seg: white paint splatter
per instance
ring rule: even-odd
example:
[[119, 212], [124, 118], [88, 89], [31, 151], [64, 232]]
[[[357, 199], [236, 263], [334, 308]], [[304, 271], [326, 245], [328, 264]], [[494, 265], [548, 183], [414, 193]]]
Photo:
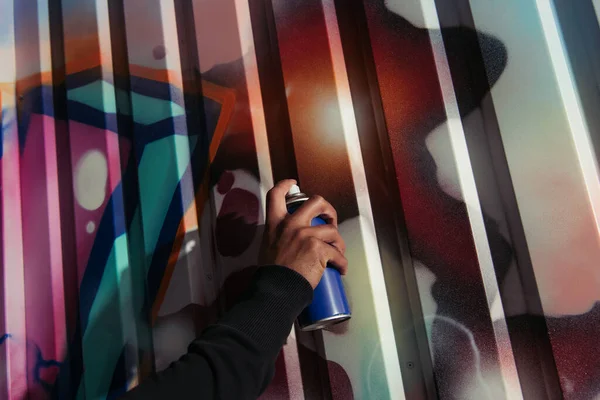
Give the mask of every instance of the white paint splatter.
[[108, 174], [108, 170], [107, 161], [103, 153], [97, 150], [90, 150], [82, 156], [76, 166], [75, 193], [76, 198], [80, 206], [87, 210], [92, 211], [97, 209], [103, 204], [106, 197], [106, 190]]
[[[490, 383], [483, 374], [481, 362], [481, 354], [475, 341], [473, 333], [463, 324], [449, 317], [441, 315], [436, 315], [438, 306], [433, 296], [432, 291], [433, 286], [437, 279], [428, 267], [418, 260], [414, 260], [413, 263], [415, 270], [419, 292], [428, 338], [430, 345], [433, 343], [432, 336], [432, 328], [434, 322], [443, 323], [447, 323], [464, 334], [468, 339], [473, 354], [476, 373], [474, 377], [475, 385], [480, 391], [478, 397], [466, 397], [469, 398], [484, 398], [493, 399], [494, 390], [492, 390]], [[432, 350], [432, 361], [435, 366], [435, 355]], [[469, 390], [477, 390], [471, 388]]]
[[[388, 9], [395, 14], [396, 14], [409, 21], [410, 23], [419, 28], [438, 29], [439, 27], [429, 21], [427, 21], [423, 14], [421, 0], [385, 0], [385, 4]], [[449, 26], [459, 26], [460, 24], [458, 20], [456, 20], [449, 24]]]
[[[261, 198], [260, 183], [252, 174], [242, 169], [226, 171], [233, 174], [234, 178], [234, 182], [230, 189], [243, 189], [255, 195], [259, 199]], [[225, 197], [225, 195], [219, 193], [216, 185], [213, 189], [213, 196], [215, 211], [217, 215], [219, 214]], [[264, 211], [261, 206], [259, 208], [258, 221], [264, 221], [263, 213]], [[266, 188], [268, 191], [270, 188]]]
[[94, 232], [96, 227], [95, 228], [95, 223], [93, 221], [89, 221], [86, 226], [86, 232], [90, 234]]
[[[421, 262], [417, 260], [413, 260], [413, 264], [415, 271], [416, 278], [423, 315], [436, 315], [438, 306], [432, 292], [433, 286], [436, 280], [436, 277], [430, 269]], [[431, 343], [432, 339], [432, 324], [433, 320], [431, 320], [426, 324], [426, 329], [429, 342]]]
[[425, 320], [431, 323], [434, 321], [442, 321], [449, 324], [460, 331], [464, 333], [467, 337], [474, 356], [475, 377], [481, 386], [484, 395], [489, 399], [494, 399], [492, 392], [485, 379], [483, 376], [481, 362], [481, 354], [475, 341], [473, 333], [463, 324], [451, 318], [440, 315], [433, 316], [424, 316]]
[[449, 124], [446, 122], [437, 127], [429, 133], [426, 139], [426, 146], [435, 162], [437, 167], [437, 181], [443, 191], [459, 201], [463, 201], [463, 197], [456, 165], [455, 156], [451, 150], [451, 145], [449, 129]]
[[185, 255], [190, 254], [196, 245], [196, 241], [194, 240], [189, 240], [185, 245]]
[[423, 313], [426, 315], [435, 315], [437, 311], [437, 303], [434, 298], [432, 292], [432, 288], [436, 280], [437, 280], [435, 275], [428, 267], [418, 260], [413, 260], [413, 264], [415, 271]]
[[561, 377], [561, 384], [564, 389], [567, 393], [572, 394], [574, 391], [574, 385], [572, 381], [565, 377]]

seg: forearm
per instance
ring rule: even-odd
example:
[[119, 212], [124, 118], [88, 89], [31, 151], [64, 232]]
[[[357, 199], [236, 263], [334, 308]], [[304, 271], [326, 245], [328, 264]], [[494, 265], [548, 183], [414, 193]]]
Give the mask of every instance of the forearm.
[[188, 347], [188, 353], [168, 368], [149, 379], [124, 397], [128, 400], [141, 399], [189, 398], [256, 399], [271, 379], [274, 361], [286, 338], [296, 317], [312, 298], [312, 287], [301, 275], [284, 267], [268, 266], [258, 270], [251, 287], [242, 300], [215, 325], [210, 327]]

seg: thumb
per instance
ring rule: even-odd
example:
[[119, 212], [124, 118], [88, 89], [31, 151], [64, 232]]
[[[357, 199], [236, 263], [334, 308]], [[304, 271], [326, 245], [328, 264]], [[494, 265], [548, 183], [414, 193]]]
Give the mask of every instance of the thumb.
[[290, 179], [279, 181], [267, 194], [266, 205], [266, 225], [270, 227], [274, 227], [279, 225], [284, 220], [288, 213], [287, 210], [285, 197], [291, 187], [297, 183], [296, 180]]

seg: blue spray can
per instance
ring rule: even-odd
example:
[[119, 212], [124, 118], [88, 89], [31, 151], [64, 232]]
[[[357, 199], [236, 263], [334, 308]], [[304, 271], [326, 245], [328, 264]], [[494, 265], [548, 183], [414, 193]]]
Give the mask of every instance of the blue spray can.
[[[324, 273], [320, 282], [314, 290], [313, 299], [312, 303], [302, 312], [298, 318], [298, 323], [302, 331], [309, 331], [321, 329], [333, 325], [351, 318], [351, 314], [347, 299], [341, 278], [341, 275], [336, 268], [328, 265]], [[308, 200], [308, 196], [300, 191], [298, 186], [294, 185], [290, 190], [286, 196], [287, 209], [290, 214], [294, 213], [304, 202]], [[318, 216], [311, 221], [311, 226], [323, 225], [327, 222]]]

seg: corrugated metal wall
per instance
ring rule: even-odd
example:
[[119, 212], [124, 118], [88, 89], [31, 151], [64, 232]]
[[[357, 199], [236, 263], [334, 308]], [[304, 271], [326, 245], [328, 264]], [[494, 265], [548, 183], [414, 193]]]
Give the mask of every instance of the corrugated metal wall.
[[292, 333], [277, 362], [277, 373], [263, 399], [502, 399], [592, 399], [600, 397], [600, 185], [597, 162], [600, 146], [600, 2], [592, 0], [45, 0], [0, 0], [1, 211], [0, 398], [114, 398], [178, 357], [194, 337], [233, 303], [252, 273], [262, 233], [265, 192], [279, 179], [296, 176], [305, 192], [322, 194], [338, 208], [351, 266], [345, 281], [354, 315], [350, 322], [319, 334]]

